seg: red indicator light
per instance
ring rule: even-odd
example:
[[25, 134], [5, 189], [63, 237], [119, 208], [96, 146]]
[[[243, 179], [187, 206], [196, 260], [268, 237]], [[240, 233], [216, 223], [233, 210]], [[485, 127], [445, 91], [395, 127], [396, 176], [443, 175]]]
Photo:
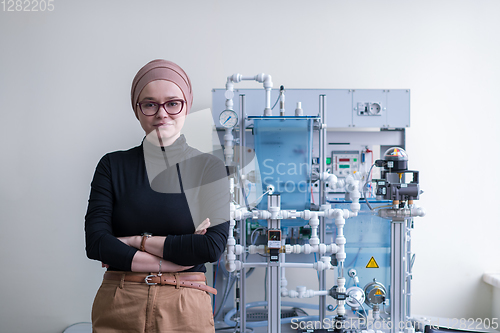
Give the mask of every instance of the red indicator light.
[[351, 160], [348, 158], [341, 158], [340, 157], [339, 162], [348, 162]]

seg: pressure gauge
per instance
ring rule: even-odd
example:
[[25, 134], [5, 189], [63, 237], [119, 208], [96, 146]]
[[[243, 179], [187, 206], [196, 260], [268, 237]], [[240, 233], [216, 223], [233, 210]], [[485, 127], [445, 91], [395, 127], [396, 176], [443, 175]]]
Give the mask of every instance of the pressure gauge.
[[374, 281], [368, 284], [364, 287], [364, 293], [366, 297], [365, 299], [365, 303], [371, 307], [375, 306], [376, 305], [384, 303], [386, 299], [387, 291], [384, 285], [378, 282], [374, 279], [372, 280]]
[[225, 110], [220, 114], [219, 119], [221, 125], [226, 128], [231, 128], [235, 126], [238, 122], [238, 117], [236, 113], [232, 110]]

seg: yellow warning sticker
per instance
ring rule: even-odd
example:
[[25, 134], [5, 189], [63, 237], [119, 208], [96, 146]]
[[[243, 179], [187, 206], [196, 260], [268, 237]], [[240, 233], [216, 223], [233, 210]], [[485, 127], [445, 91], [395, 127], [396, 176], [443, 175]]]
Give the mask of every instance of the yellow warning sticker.
[[375, 295], [383, 295], [382, 291], [380, 290], [382, 289], [377, 289], [375, 293]]
[[379, 268], [379, 266], [375, 260], [373, 256], [372, 256], [367, 265], [366, 264], [366, 268]]

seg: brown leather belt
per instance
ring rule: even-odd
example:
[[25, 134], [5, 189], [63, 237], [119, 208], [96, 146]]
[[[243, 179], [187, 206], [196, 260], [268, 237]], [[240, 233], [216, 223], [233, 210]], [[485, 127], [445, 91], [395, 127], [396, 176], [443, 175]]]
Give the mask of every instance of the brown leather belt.
[[161, 275], [154, 274], [150, 275], [142, 274], [129, 274], [118, 272], [111, 272], [107, 271], [104, 275], [103, 279], [106, 280], [125, 281], [132, 282], [145, 283], [148, 285], [171, 285], [176, 286], [176, 288], [182, 287], [198, 289], [217, 295], [217, 290], [204, 284], [205, 282], [205, 275], [202, 273], [164, 273]]

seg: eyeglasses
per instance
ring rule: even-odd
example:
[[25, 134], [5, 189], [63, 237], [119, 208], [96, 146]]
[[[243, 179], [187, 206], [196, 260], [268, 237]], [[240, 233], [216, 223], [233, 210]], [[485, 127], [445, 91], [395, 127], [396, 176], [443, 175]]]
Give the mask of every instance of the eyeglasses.
[[141, 102], [137, 103], [142, 113], [146, 116], [152, 116], [156, 115], [160, 108], [161, 105], [169, 115], [177, 115], [182, 111], [185, 101], [181, 99], [176, 99], [174, 100], [170, 100], [162, 104], [150, 101]]

